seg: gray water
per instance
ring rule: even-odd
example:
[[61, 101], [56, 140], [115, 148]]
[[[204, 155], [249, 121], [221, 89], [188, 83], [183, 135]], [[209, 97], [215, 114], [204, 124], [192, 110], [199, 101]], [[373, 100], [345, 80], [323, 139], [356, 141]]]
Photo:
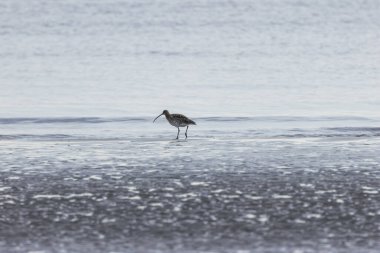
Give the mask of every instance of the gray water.
[[[23, 252], [177, 252], [234, 252], [238, 253], [259, 252], [380, 252], [380, 228], [380, 49], [380, 1], [96, 1], [2, 0], [0, 7], [0, 253]], [[153, 124], [152, 120], [164, 109], [187, 115], [198, 123], [189, 128], [187, 141], [182, 128], [179, 140], [174, 140], [178, 131], [161, 118]]]
[[378, 116], [380, 96], [380, 50], [378, 46], [380, 39], [379, 1], [333, 1], [329, 0], [315, 1], [149, 1], [96, 1], [2, 0], [0, 4], [0, 63], [1, 73], [0, 116], [4, 117], [145, 116], [156, 114], [165, 109], [199, 117], [212, 116], [327, 116]]

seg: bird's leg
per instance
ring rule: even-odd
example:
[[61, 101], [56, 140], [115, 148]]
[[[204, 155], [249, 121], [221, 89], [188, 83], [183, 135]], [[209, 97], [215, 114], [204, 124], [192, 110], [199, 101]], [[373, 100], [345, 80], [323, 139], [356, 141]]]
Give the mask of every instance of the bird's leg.
[[185, 134], [187, 140], [187, 133], [189, 126], [187, 126]]
[[179, 137], [180, 130], [178, 126], [178, 131], [176, 139], [180, 138]]

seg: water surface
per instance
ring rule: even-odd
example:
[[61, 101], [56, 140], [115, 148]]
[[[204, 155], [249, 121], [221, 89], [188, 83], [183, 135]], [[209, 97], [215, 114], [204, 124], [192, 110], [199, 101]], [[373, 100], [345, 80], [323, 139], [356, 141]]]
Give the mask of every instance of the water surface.
[[[380, 248], [380, 159], [380, 71], [379, 67], [380, 1], [285, 0], [233, 1], [144, 0], [140, 1], [46, 0], [1, 0], [0, 8], [0, 251], [5, 253], [128, 252], [214, 253], [219, 252], [295, 252], [379, 252]], [[183, 113], [196, 121], [198, 125], [189, 127], [189, 139], [184, 140], [184, 129], [179, 141], [174, 140], [177, 130], [161, 119], [153, 125], [152, 121], [164, 108], [173, 113]]]

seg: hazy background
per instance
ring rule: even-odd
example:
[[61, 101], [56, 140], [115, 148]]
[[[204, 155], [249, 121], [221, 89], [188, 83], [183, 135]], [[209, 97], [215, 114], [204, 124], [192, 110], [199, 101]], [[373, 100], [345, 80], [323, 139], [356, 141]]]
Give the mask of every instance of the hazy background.
[[164, 109], [193, 116], [247, 116], [270, 115], [316, 116], [327, 115], [380, 116], [380, 2], [376, 0], [361, 1], [323, 0], [319, 1], [279, 0], [251, 1], [176, 1], [126, 1], [114, 0], [106, 1], [78, 0], [59, 1], [49, 0], [1, 0], [0, 5], [0, 117], [115, 116], [154, 116]]

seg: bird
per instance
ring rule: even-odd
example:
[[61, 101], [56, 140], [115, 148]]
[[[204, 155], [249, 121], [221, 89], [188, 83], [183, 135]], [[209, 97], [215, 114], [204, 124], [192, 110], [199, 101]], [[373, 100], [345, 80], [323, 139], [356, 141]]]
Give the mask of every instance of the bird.
[[185, 135], [187, 140], [187, 132], [190, 124], [191, 125], [196, 125], [196, 123], [192, 120], [181, 114], [170, 114], [168, 110], [164, 110], [161, 114], [156, 117], [153, 122], [154, 123], [160, 116], [165, 115], [166, 118], [170, 124], [178, 129], [178, 131], [176, 139], [180, 138], [179, 137], [180, 130], [179, 128], [181, 127], [185, 127], [186, 125], [186, 130]]

